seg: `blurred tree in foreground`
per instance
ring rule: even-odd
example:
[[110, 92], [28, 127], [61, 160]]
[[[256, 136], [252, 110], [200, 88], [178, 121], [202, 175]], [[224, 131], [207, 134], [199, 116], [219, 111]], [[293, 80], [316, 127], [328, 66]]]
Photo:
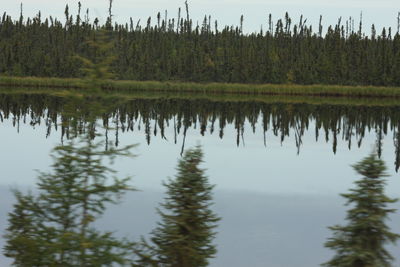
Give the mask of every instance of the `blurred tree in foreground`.
[[151, 234], [151, 240], [153, 244], [150, 245], [145, 242], [143, 247], [147, 249], [146, 253], [139, 253], [141, 257], [137, 266], [162, 266], [199, 267], [208, 265], [208, 260], [216, 255], [216, 247], [212, 243], [216, 233], [214, 230], [217, 226], [219, 219], [210, 208], [212, 204], [212, 190], [214, 186], [209, 184], [208, 179], [199, 165], [202, 161], [203, 154], [200, 147], [187, 150], [181, 160], [179, 161], [177, 169], [178, 173], [174, 180], [170, 179], [165, 185], [167, 189], [167, 196], [161, 205], [164, 210], [157, 210], [161, 217], [161, 221], [158, 226]]
[[329, 228], [334, 232], [333, 237], [326, 242], [325, 246], [336, 251], [336, 255], [328, 262], [322, 265], [332, 267], [386, 267], [391, 266], [392, 256], [384, 247], [388, 242], [396, 242], [400, 235], [391, 232], [385, 221], [390, 213], [396, 210], [387, 208], [387, 204], [396, 202], [398, 200], [387, 197], [384, 193], [385, 180], [381, 178], [387, 176], [385, 172], [386, 168], [384, 162], [373, 153], [352, 167], [364, 178], [356, 182], [356, 188], [351, 190], [346, 194], [341, 195], [347, 199], [347, 205], [354, 204], [354, 207], [347, 212], [347, 217], [348, 224], [345, 226], [335, 226]]
[[89, 78], [92, 83], [99, 80], [115, 78], [111, 70], [111, 66], [116, 59], [116, 56], [112, 54], [114, 45], [112, 38], [112, 32], [104, 29], [100, 29], [96, 32], [93, 32], [93, 37], [85, 42], [89, 52], [87, 57], [78, 55], [74, 55], [78, 60], [82, 62], [82, 66], [81, 70], [85, 75], [85, 77]]
[[109, 232], [100, 232], [93, 227], [93, 222], [104, 213], [107, 204], [117, 202], [124, 192], [132, 189], [128, 184], [129, 178], [120, 179], [114, 176], [116, 171], [104, 165], [104, 161], [108, 159], [111, 163], [116, 156], [132, 156], [129, 146], [119, 149], [112, 147], [105, 151], [101, 149], [104, 144], [93, 140], [93, 133], [89, 132], [70, 141], [65, 145], [57, 146], [52, 153], [53, 163], [51, 173], [39, 173], [37, 194], [25, 194], [15, 191], [16, 201], [13, 211], [9, 213], [9, 224], [5, 235], [6, 243], [4, 250], [6, 256], [13, 258], [15, 266], [109, 266], [115, 264], [125, 265], [132, 256], [132, 244], [125, 240], [118, 240]]

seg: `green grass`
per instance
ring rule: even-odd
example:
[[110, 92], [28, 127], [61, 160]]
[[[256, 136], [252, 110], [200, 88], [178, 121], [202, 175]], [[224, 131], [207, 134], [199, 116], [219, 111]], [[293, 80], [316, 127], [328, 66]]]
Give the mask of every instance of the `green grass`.
[[[260, 95], [275, 95], [335, 97], [383, 97], [400, 98], [400, 87], [350, 86], [322, 85], [302, 85], [284, 84], [280, 85], [270, 84], [238, 84], [216, 83], [199, 83], [177, 82], [139, 81], [111, 80], [104, 80], [100, 81], [96, 81], [96, 86], [107, 92], [160, 92], [183, 93], [194, 93], [212, 95], [225, 94], [262, 96]], [[84, 79], [68, 78], [70, 79], [54, 78], [22, 77], [12, 77], [2, 76], [0, 79], [0, 88], [16, 88], [20, 87], [61, 89], [78, 89], [94, 91], [91, 80]]]
[[172, 92], [138, 91], [134, 92], [114, 91], [109, 92], [84, 90], [66, 89], [59, 88], [56, 90], [53, 88], [25, 88], [19, 87], [9, 88], [5, 87], [0, 89], [0, 94], [36, 94], [53, 96], [57, 97], [76, 98], [108, 99], [112, 102], [117, 101], [127, 101], [137, 99], [187, 99], [191, 100], [204, 99], [219, 102], [246, 102], [250, 101], [266, 103], [270, 104], [274, 103], [293, 104], [329, 105], [367, 106], [400, 106], [399, 99], [395, 98], [363, 97], [331, 97], [309, 96], [296, 96], [274, 95], [248, 95], [226, 94], [211, 94], [194, 93]]

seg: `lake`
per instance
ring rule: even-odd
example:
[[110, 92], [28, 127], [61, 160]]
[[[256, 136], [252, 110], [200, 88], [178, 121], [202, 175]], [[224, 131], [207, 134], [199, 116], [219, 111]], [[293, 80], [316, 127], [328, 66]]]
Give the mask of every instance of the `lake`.
[[[211, 262], [211, 266], [292, 266], [307, 267], [318, 266], [332, 257], [333, 252], [323, 247], [331, 233], [326, 227], [343, 223], [346, 209], [345, 200], [338, 195], [347, 192], [358, 178], [351, 166], [375, 149], [388, 166], [387, 195], [400, 198], [400, 180], [397, 173], [400, 163], [400, 106], [391, 100], [364, 99], [360, 100], [334, 99], [266, 97], [262, 98], [218, 96], [174, 95], [72, 96], [20, 92], [16, 93], [0, 94], [0, 158], [2, 165], [0, 185], [1, 206], [0, 213], [0, 228], [3, 233], [7, 223], [7, 215], [14, 200], [9, 188], [34, 189], [37, 175], [35, 170], [48, 171], [51, 163], [49, 153], [53, 147], [73, 136], [71, 132], [84, 130], [91, 117], [97, 120], [96, 131], [106, 140], [118, 146], [139, 144], [133, 151], [138, 157], [117, 159], [113, 167], [122, 175], [133, 175], [132, 184], [140, 191], [128, 193], [120, 205], [110, 207], [98, 223], [99, 228], [115, 231], [119, 235], [137, 239], [142, 235], [146, 236], [155, 226], [159, 218], [155, 210], [164, 195], [163, 181], [174, 176], [176, 163], [184, 149], [200, 144], [204, 150], [204, 164], [211, 183], [216, 185], [214, 192], [214, 210], [221, 217], [216, 240], [218, 255]], [[388, 223], [394, 232], [400, 233], [400, 216], [397, 212]], [[11, 262], [2, 255], [0, 265], [6, 266]], [[398, 247], [390, 246], [391, 255], [398, 255]], [[400, 266], [400, 257], [396, 256], [396, 266]]]

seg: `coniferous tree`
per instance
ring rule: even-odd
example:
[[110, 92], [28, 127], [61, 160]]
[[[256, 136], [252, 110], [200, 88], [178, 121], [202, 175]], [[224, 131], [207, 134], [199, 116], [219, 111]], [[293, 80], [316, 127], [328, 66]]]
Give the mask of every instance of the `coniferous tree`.
[[115, 55], [112, 54], [114, 44], [111, 40], [111, 31], [100, 29], [95, 32], [92, 39], [86, 41], [89, 51], [90, 51], [88, 57], [81, 56], [79, 55], [75, 55], [75, 58], [82, 62], [83, 67], [81, 69], [85, 76], [90, 79], [91, 86], [95, 86], [99, 80], [110, 79], [114, 77], [110, 67], [116, 59]]
[[54, 150], [52, 155], [53, 159], [52, 172], [39, 174], [38, 191], [37, 197], [31, 194], [25, 195], [17, 191], [15, 195], [18, 202], [14, 205], [14, 209], [9, 215], [9, 225], [5, 234], [6, 244], [4, 248], [5, 255], [14, 259], [14, 266], [110, 266], [114, 264], [126, 264], [131, 256], [132, 244], [128, 241], [116, 239], [110, 232], [101, 232], [94, 228], [92, 224], [97, 218], [103, 214], [108, 203], [116, 203], [121, 195], [128, 190], [132, 189], [127, 183], [130, 178], [120, 179], [113, 176], [115, 171], [109, 167], [103, 166], [107, 158], [112, 159], [117, 156], [130, 156], [130, 146], [118, 149], [111, 147], [106, 151], [102, 151], [103, 143], [92, 140], [92, 136], [89, 132], [83, 136], [78, 137], [78, 141], [70, 140], [67, 145], [57, 146]]
[[216, 246], [212, 243], [216, 234], [215, 229], [219, 219], [210, 208], [212, 199], [212, 192], [213, 186], [209, 184], [208, 179], [205, 175], [203, 170], [199, 166], [202, 161], [203, 154], [200, 147], [187, 150], [178, 164], [177, 170], [178, 172], [174, 180], [170, 180], [164, 184], [167, 189], [167, 196], [164, 203], [161, 204], [163, 209], [158, 211], [161, 217], [161, 221], [153, 232], [151, 240], [154, 245], [149, 246], [152, 257], [142, 258], [142, 264], [146, 264], [152, 266], [195, 267], [207, 266], [209, 259], [214, 257], [216, 253]]
[[363, 176], [360, 180], [356, 181], [356, 188], [351, 190], [346, 194], [341, 195], [347, 199], [347, 205], [352, 204], [355, 206], [347, 212], [347, 218], [348, 224], [344, 226], [334, 226], [329, 228], [333, 231], [333, 237], [326, 242], [325, 246], [336, 251], [335, 256], [328, 262], [322, 265], [329, 267], [389, 267], [393, 259], [389, 252], [383, 247], [390, 242], [396, 242], [400, 235], [391, 232], [385, 221], [390, 213], [396, 210], [387, 208], [387, 204], [393, 203], [398, 200], [387, 197], [384, 192], [385, 181], [383, 177], [387, 176], [385, 172], [386, 168], [384, 162], [374, 153], [353, 166], [357, 173]]
[[40, 244], [46, 243], [46, 235], [36, 227], [42, 222], [37, 215], [39, 210], [36, 204], [36, 198], [30, 193], [25, 195], [18, 191], [14, 191], [14, 194], [17, 201], [14, 205], [13, 210], [9, 215], [8, 221], [9, 225], [6, 231], [6, 235], [4, 236], [7, 242], [4, 248], [4, 255], [7, 257], [13, 258], [13, 266], [45, 266], [49, 261], [48, 256], [50, 247], [44, 248]]

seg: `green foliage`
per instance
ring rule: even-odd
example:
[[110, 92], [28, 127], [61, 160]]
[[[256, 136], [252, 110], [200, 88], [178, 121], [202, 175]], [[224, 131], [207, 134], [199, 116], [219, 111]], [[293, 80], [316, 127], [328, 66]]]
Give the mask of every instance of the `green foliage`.
[[[112, 72], [117, 79], [134, 80], [163, 80], [197, 82], [254, 83], [273, 83], [361, 85], [399, 86], [400, 34], [384, 27], [379, 34], [373, 25], [369, 35], [354, 27], [354, 19], [350, 18], [344, 25], [339, 18], [338, 24], [327, 27], [323, 35], [321, 21], [317, 32], [301, 17], [298, 24], [292, 23], [292, 18], [286, 13], [285, 18], [273, 20], [271, 14], [268, 19], [267, 30], [247, 34], [242, 31], [245, 19], [241, 16], [239, 27], [227, 26], [218, 28], [218, 22], [206, 16], [201, 25], [194, 26], [186, 3], [186, 17], [168, 18], [167, 13], [163, 19], [159, 12], [155, 24], [150, 16], [147, 20], [147, 24], [142, 26], [139, 21], [122, 24], [113, 23], [111, 10], [113, 1], [110, 1], [109, 15], [104, 25], [99, 25], [97, 17], [93, 22], [89, 21], [88, 13], [83, 21], [80, 16], [80, 7], [75, 19], [66, 7], [66, 24], [52, 17], [43, 20], [40, 14], [33, 18], [14, 20], [5, 13], [0, 21], [0, 73], [15, 76], [61, 77], [76, 78], [86, 76], [105, 78]], [[107, 38], [102, 40], [105, 31]]]
[[129, 177], [121, 179], [114, 176], [115, 170], [103, 165], [108, 158], [111, 163], [116, 156], [133, 156], [129, 151], [132, 146], [121, 148], [110, 147], [107, 151], [103, 151], [104, 144], [93, 140], [90, 131], [86, 135], [81, 135], [75, 140], [69, 140], [68, 144], [55, 147], [52, 154], [53, 162], [51, 172], [47, 173], [40, 172], [37, 185], [38, 189], [37, 197], [30, 194], [24, 195], [16, 190], [15, 194], [17, 202], [14, 206], [14, 210], [9, 214], [9, 225], [5, 234], [6, 244], [4, 251], [6, 256], [13, 258], [15, 266], [110, 266], [116, 263], [121, 265], [126, 264], [131, 256], [132, 244], [125, 240], [118, 240], [109, 232], [100, 232], [93, 227], [93, 222], [103, 214], [107, 204], [116, 203], [125, 191], [134, 189], [128, 185]]
[[387, 208], [387, 204], [394, 203], [398, 199], [391, 199], [384, 194], [385, 180], [381, 178], [387, 176], [385, 172], [386, 168], [383, 161], [378, 159], [377, 155], [373, 153], [352, 167], [364, 177], [356, 182], [356, 188], [351, 190], [346, 194], [341, 195], [347, 199], [347, 205], [352, 204], [355, 206], [347, 212], [347, 218], [348, 224], [344, 226], [334, 226], [329, 228], [333, 231], [333, 237], [326, 242], [325, 246], [336, 251], [336, 255], [328, 262], [323, 265], [333, 267], [389, 267], [393, 258], [385, 248], [384, 245], [390, 242], [395, 243], [400, 235], [391, 232], [385, 222], [389, 215], [397, 210]]
[[[312, 85], [278, 84], [259, 84], [255, 85], [251, 84], [207, 83], [179, 82], [136, 81], [108, 80], [98, 79], [94, 76], [88, 79], [72, 78], [49, 78], [27, 77], [18, 77], [0, 76], [0, 87], [3, 92], [10, 88], [50, 88], [54, 93], [61, 89], [84, 89], [75, 93], [79, 94], [86, 92], [86, 89], [104, 89], [95, 91], [99, 94], [102, 92], [127, 93], [131, 94], [140, 92], [147, 93], [190, 93], [197, 97], [199, 93], [204, 97], [210, 97], [214, 98], [229, 97], [228, 94], [234, 97], [255, 96], [260, 96], [260, 99], [265, 100], [264, 96], [268, 95], [269, 97], [278, 95], [287, 96], [312, 96], [335, 97], [341, 96], [352, 97], [352, 100], [345, 99], [348, 101], [360, 101], [355, 98], [368, 97], [400, 98], [400, 87], [364, 86]], [[338, 99], [328, 99], [324, 101], [330, 102], [335, 101]], [[395, 99], [388, 100], [385, 101], [395, 101]], [[91, 91], [92, 95], [95, 92]]]
[[85, 41], [88, 48], [90, 57], [86, 57], [77, 55], [74, 56], [82, 62], [82, 66], [81, 70], [85, 75], [85, 77], [90, 79], [90, 85], [93, 87], [99, 86], [97, 84], [98, 80], [110, 79], [115, 76], [111, 73], [110, 67], [116, 58], [113, 54], [113, 49], [114, 45], [112, 41], [110, 36], [112, 32], [103, 29], [99, 29], [99, 30], [93, 33], [93, 39]]
[[13, 191], [17, 201], [14, 205], [14, 209], [13, 212], [9, 213], [9, 225], [7, 229], [7, 234], [4, 236], [7, 241], [4, 251], [5, 256], [13, 258], [15, 266], [44, 266], [48, 259], [49, 251], [52, 247], [45, 247], [39, 245], [47, 243], [47, 236], [40, 230], [37, 227], [40, 221], [36, 215], [40, 210], [36, 204], [36, 198], [31, 194], [24, 195], [18, 191]]
[[[219, 220], [210, 208], [212, 199], [212, 192], [213, 186], [209, 184], [208, 179], [199, 165], [202, 161], [203, 154], [200, 147], [187, 150], [178, 164], [176, 177], [163, 184], [167, 187], [167, 197], [162, 205], [162, 209], [157, 210], [161, 217], [161, 221], [158, 226], [151, 234], [152, 245], [145, 244], [148, 254], [142, 252], [139, 265], [148, 266], [167, 266], [194, 267], [207, 266], [209, 259], [214, 257], [216, 253], [216, 247], [212, 243], [216, 234], [215, 229]], [[142, 256], [147, 254], [147, 258]]]

